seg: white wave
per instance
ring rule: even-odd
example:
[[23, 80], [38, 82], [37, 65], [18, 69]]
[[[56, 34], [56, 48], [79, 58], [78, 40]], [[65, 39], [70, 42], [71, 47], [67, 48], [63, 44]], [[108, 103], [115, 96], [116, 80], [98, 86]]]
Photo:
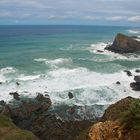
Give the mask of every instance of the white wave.
[[129, 29], [128, 32], [132, 34], [140, 34], [140, 30], [136, 29]]
[[[13, 92], [16, 91], [20, 94], [33, 97], [34, 96], [39, 92], [44, 94], [48, 93], [52, 101], [53, 105], [66, 105], [73, 106], [73, 105], [86, 107], [84, 106], [101, 105], [105, 105], [105, 106], [113, 103], [127, 96], [138, 97], [140, 96], [139, 92], [132, 91], [130, 87], [130, 82], [132, 82], [134, 77], [128, 77], [126, 73], [122, 71], [116, 73], [108, 74], [99, 73], [91, 71], [85, 68], [79, 67], [80, 68], [71, 69], [61, 68], [53, 70], [49, 72], [44, 76], [34, 75], [28, 76], [22, 75], [21, 74], [17, 80], [19, 80], [20, 85], [16, 85], [16, 81], [0, 85], [0, 92], [2, 95], [0, 96], [0, 100], [4, 100], [8, 101], [12, 98], [9, 94], [9, 92]], [[74, 97], [72, 100], [69, 100], [68, 95], [69, 90], [73, 93]], [[120, 81], [121, 83], [122, 84], [118, 85], [117, 86], [116, 81]], [[134, 75], [136, 74], [134, 70], [132, 70], [132, 74]], [[104, 110], [97, 110], [101, 113]], [[93, 113], [95, 111], [89, 110]]]
[[137, 37], [135, 40], [140, 41], [139, 37], [138, 39]]
[[44, 62], [48, 59], [44, 58], [40, 58], [38, 59], [34, 59], [34, 61], [39, 62]]
[[12, 74], [16, 72], [16, 69], [15, 69], [11, 67], [6, 67], [1, 69], [0, 70], [0, 82], [5, 82], [9, 80], [9, 76], [8, 79], [6, 75], [8, 74]]
[[4, 74], [11, 73], [15, 73], [17, 71], [13, 68], [11, 67], [8, 67], [0, 69], [0, 73]]
[[106, 55], [104, 56], [109, 56], [105, 58], [103, 57], [97, 58], [96, 59], [94, 55], [93, 61], [101, 62], [105, 62], [117, 60], [126, 60], [133, 61], [140, 60], [140, 56], [135, 54], [124, 54], [126, 55], [116, 53], [106, 50], [105, 51], [105, 47], [109, 44], [110, 44], [112, 43], [107, 43], [99, 42], [101, 43], [93, 44], [89, 47], [85, 49], [92, 53]]
[[43, 58], [38, 58], [40, 59], [34, 59], [34, 61], [41, 62], [45, 62], [45, 64], [46, 64], [53, 68], [57, 68], [59, 66], [67, 64], [71, 64], [72, 63], [72, 59], [70, 58], [60, 58], [52, 60]]
[[32, 75], [28, 76], [22, 75], [18, 78], [16, 79], [23, 81], [34, 80], [40, 78], [40, 75]]

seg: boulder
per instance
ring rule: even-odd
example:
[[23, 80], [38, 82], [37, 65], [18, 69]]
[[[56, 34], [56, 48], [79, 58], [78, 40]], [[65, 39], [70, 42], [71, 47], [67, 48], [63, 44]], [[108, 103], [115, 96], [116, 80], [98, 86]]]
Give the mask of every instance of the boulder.
[[107, 46], [105, 49], [113, 52], [122, 54], [125, 53], [131, 53], [140, 52], [140, 41], [138, 41], [134, 39], [131, 37], [129, 37], [123, 34], [119, 33], [116, 35], [116, 36], [114, 41], [112, 45]]

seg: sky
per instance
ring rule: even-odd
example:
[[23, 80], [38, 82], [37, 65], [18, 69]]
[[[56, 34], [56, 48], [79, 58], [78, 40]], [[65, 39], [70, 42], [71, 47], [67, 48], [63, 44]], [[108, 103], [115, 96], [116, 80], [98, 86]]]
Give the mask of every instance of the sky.
[[110, 25], [127, 26], [125, 25], [132, 26], [140, 26], [140, 0], [0, 0], [0, 25], [18, 25], [30, 24], [37, 25], [43, 24], [44, 25], [48, 24], [55, 25]]

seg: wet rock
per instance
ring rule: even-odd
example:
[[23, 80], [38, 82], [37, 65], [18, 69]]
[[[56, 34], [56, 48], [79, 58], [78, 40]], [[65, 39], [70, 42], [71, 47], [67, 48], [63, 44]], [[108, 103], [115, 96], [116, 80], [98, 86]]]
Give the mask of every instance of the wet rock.
[[71, 115], [75, 113], [75, 108], [74, 107], [70, 107], [68, 110], [68, 113]]
[[130, 83], [130, 87], [134, 90], [136, 91], [140, 91], [140, 83], [135, 82], [131, 82], [133, 83]]
[[0, 85], [4, 83], [2, 82], [0, 82]]
[[130, 87], [134, 90], [136, 91], [140, 91], [140, 76], [135, 76], [134, 78], [135, 82], [130, 83]]
[[19, 86], [21, 84], [18, 82], [16, 82], [16, 85]]
[[116, 84], [120, 85], [121, 84], [118, 80], [116, 83]]
[[135, 76], [134, 79], [137, 83], [140, 83], [140, 76]]
[[140, 50], [140, 42], [132, 38], [120, 33], [119, 32], [116, 36], [114, 41], [112, 45], [106, 47], [105, 49], [113, 52], [122, 54], [125, 53], [130, 53], [139, 52]]
[[136, 69], [135, 72], [140, 73], [140, 69]]
[[3, 106], [7, 103], [3, 100], [1, 100], [0, 103], [1, 106]]
[[21, 96], [17, 93], [19, 92], [12, 92], [8, 94], [12, 95], [15, 100], [20, 100], [19, 96]]
[[97, 52], [102, 53], [105, 51], [99, 50], [97, 50]]
[[130, 71], [126, 70], [124, 70], [124, 73], [125, 71], [128, 76], [132, 76], [132, 73]]
[[72, 99], [74, 97], [72, 93], [70, 92], [68, 93], [69, 99]]

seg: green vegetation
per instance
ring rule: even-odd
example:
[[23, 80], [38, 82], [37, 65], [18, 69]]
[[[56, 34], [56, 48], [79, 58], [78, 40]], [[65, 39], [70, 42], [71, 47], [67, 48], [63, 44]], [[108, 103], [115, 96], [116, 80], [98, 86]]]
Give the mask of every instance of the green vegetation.
[[140, 130], [140, 99], [133, 101], [130, 106], [128, 110], [124, 112], [122, 116], [121, 121], [122, 124], [124, 129], [127, 130]]
[[30, 132], [28, 131], [22, 130], [18, 128], [12, 123], [11, 119], [5, 116], [1, 115], [0, 116], [0, 140], [39, 140], [37, 137]]

